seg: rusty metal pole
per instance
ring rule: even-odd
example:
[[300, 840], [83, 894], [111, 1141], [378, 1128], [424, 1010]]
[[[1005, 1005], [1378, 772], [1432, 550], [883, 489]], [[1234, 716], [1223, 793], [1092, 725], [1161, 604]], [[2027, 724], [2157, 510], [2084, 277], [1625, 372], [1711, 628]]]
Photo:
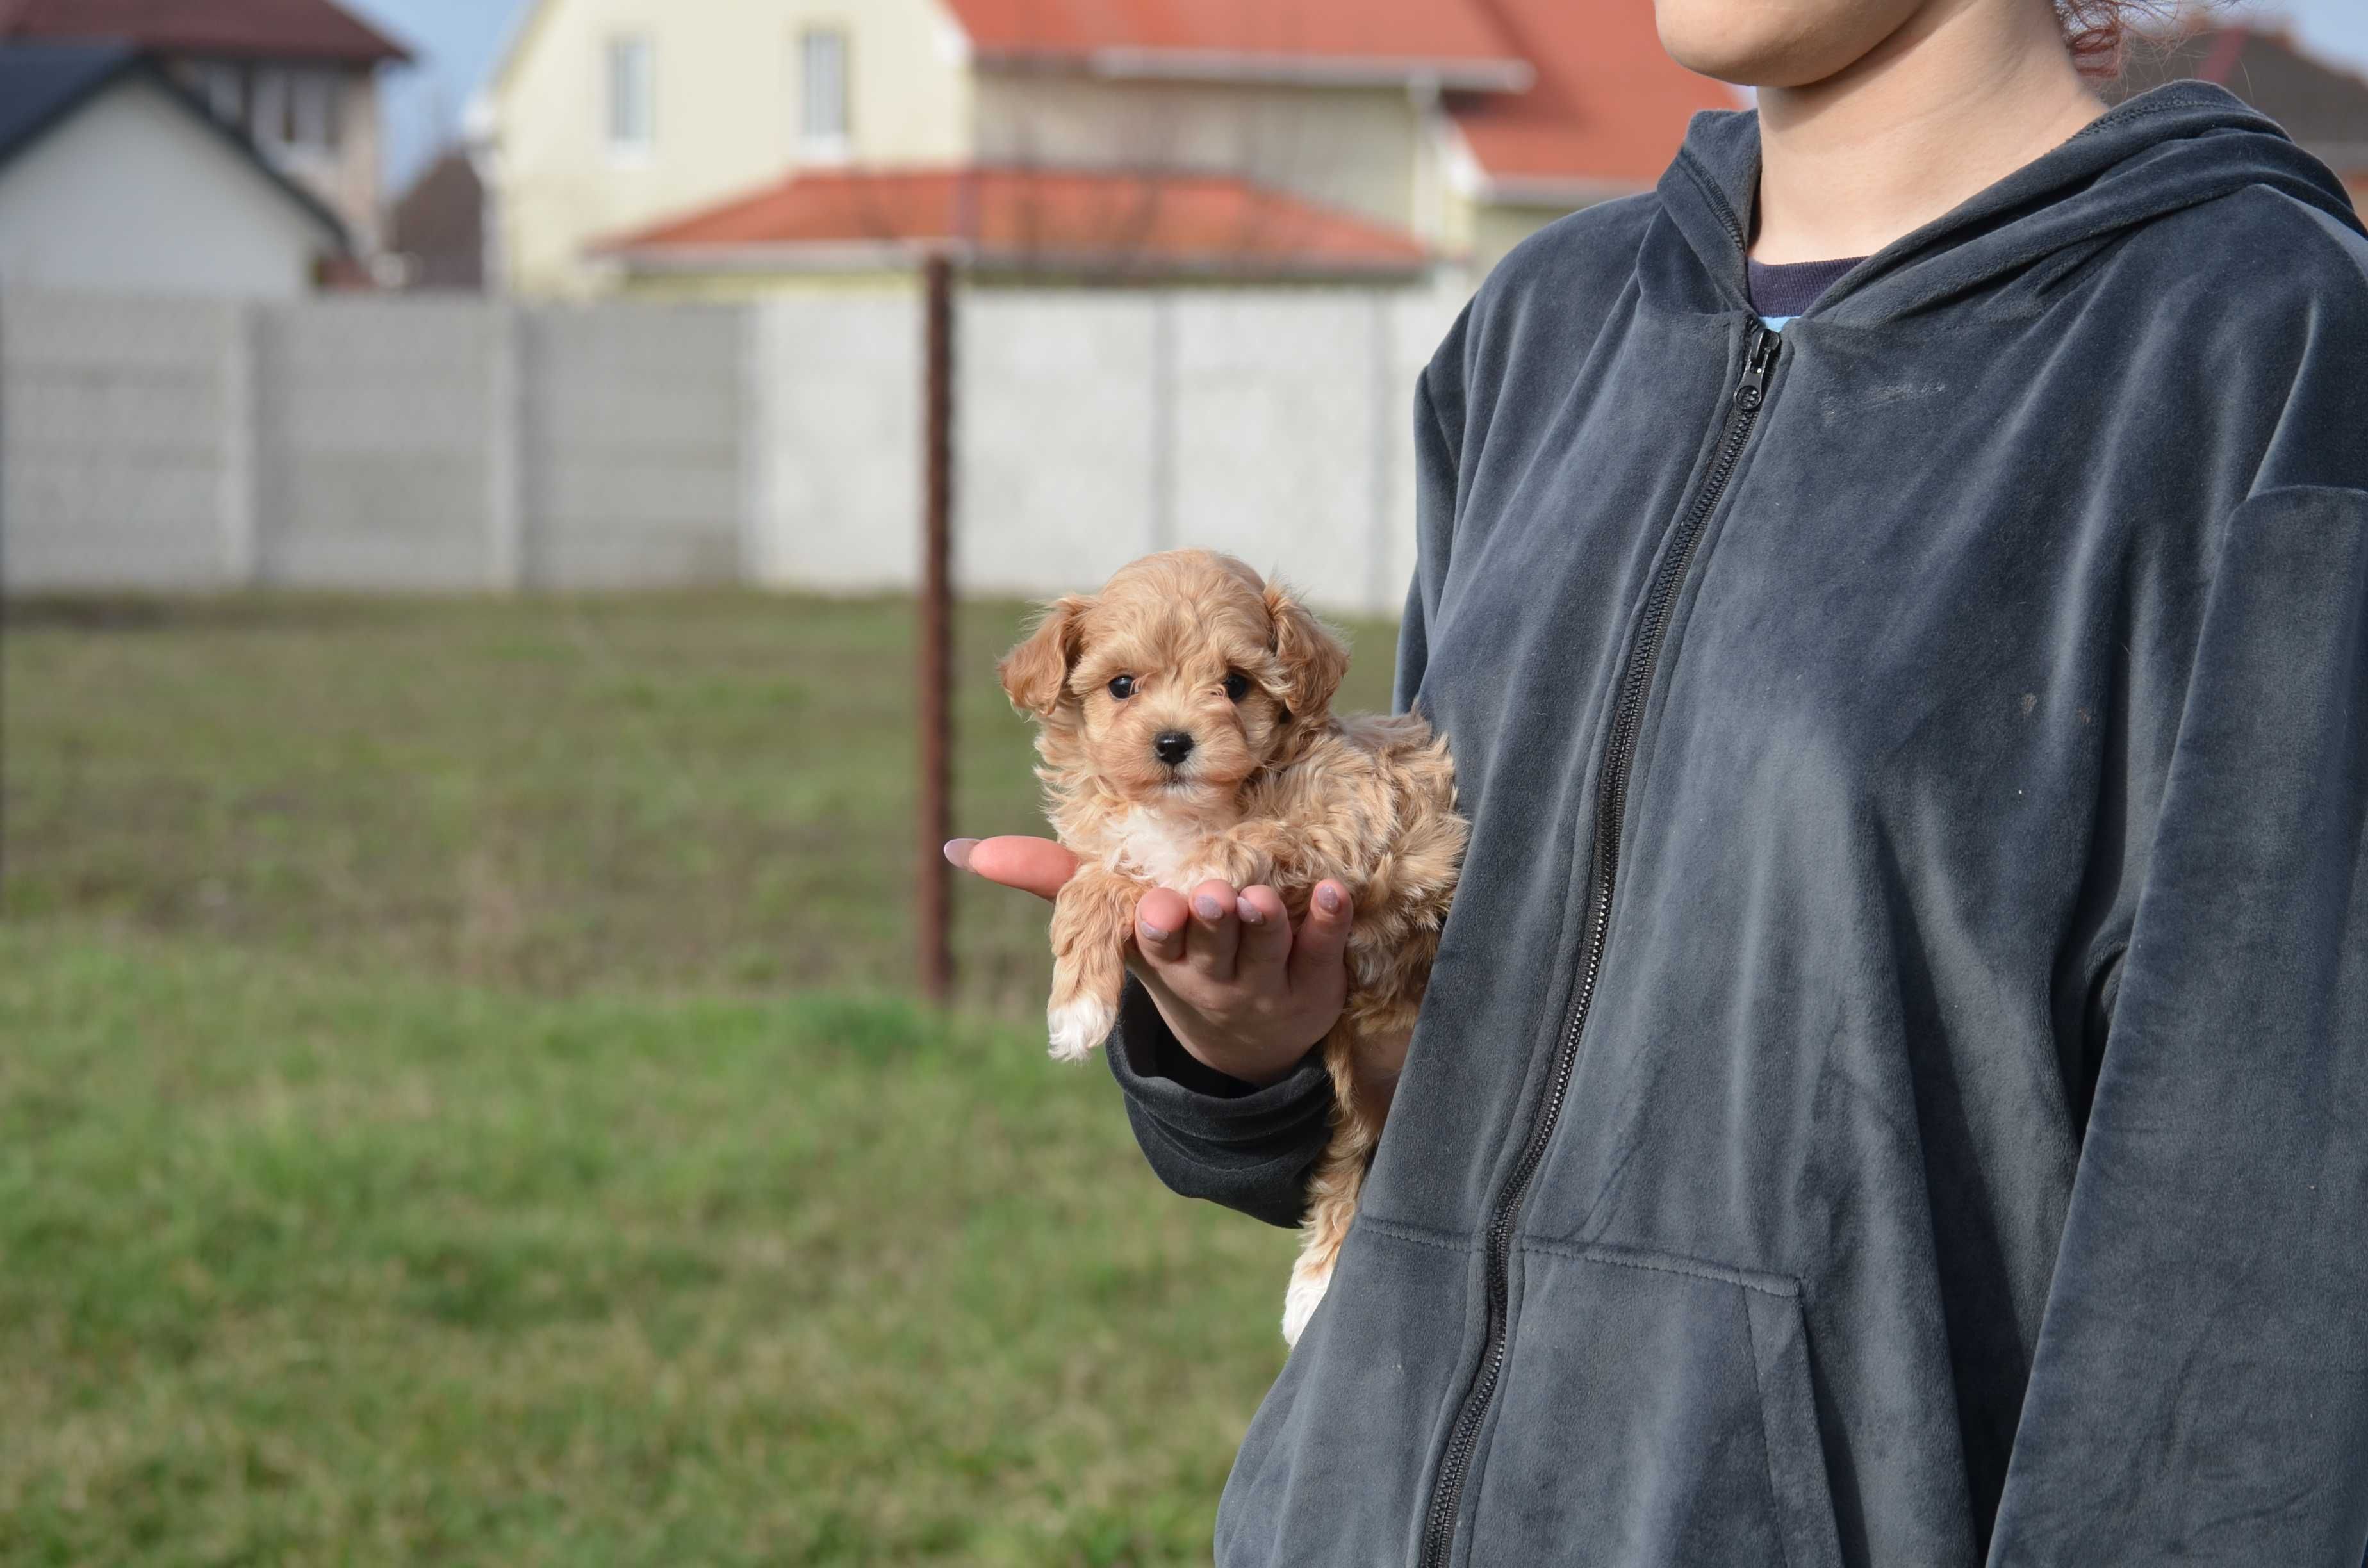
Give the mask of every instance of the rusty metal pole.
[[917, 669], [920, 765], [919, 880], [916, 919], [922, 994], [932, 1002], [943, 1004], [950, 995], [953, 972], [951, 934], [951, 871], [941, 847], [951, 835], [952, 631], [951, 577], [953, 412], [953, 286], [951, 259], [940, 253], [928, 258], [925, 271], [924, 506]]

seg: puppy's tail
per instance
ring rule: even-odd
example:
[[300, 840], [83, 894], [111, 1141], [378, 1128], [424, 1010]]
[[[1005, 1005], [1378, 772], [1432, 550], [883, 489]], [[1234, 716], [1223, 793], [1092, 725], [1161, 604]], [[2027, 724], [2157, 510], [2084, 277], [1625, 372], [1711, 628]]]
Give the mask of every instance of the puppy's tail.
[[1353, 1037], [1344, 1022], [1325, 1043], [1326, 1062], [1335, 1091], [1332, 1136], [1312, 1176], [1301, 1252], [1293, 1268], [1281, 1327], [1286, 1343], [1294, 1346], [1327, 1290], [1337, 1260], [1356, 1211], [1361, 1187], [1383, 1120], [1361, 1093], [1356, 1078]]

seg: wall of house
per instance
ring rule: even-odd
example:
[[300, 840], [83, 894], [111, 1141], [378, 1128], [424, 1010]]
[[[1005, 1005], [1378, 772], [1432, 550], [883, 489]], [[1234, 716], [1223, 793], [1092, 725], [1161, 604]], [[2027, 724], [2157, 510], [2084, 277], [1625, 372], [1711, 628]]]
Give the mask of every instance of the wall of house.
[[[959, 36], [934, 0], [734, 0], [729, 6], [666, 0], [541, 0], [492, 95], [495, 143], [488, 157], [508, 283], [522, 295], [586, 295], [602, 286], [602, 273], [582, 256], [586, 244], [731, 198], [782, 176], [812, 154], [801, 142], [798, 40], [807, 27], [838, 27], [848, 36], [849, 138], [844, 155], [860, 163], [949, 162], [969, 153], [969, 76], [959, 61]], [[611, 39], [643, 34], [654, 47], [654, 140], [647, 155], [618, 155], [607, 139], [606, 57]]]
[[357, 250], [366, 255], [380, 248], [384, 223], [380, 176], [380, 112], [377, 83], [373, 72], [343, 72], [337, 145], [330, 151], [284, 146], [265, 139], [261, 145], [277, 165], [313, 191], [346, 222]]
[[[11, 591], [277, 585], [397, 591], [657, 586], [732, 582], [821, 591], [904, 590], [916, 579], [921, 428], [919, 308], [910, 294], [804, 295], [731, 307], [634, 303], [526, 308], [497, 301], [347, 297], [245, 306], [11, 293], [0, 297], [0, 526]], [[1091, 291], [1000, 289], [966, 291], [959, 301], [956, 574], [964, 593], [1039, 596], [1091, 585], [1133, 555], [1185, 543], [1233, 550], [1337, 608], [1394, 612], [1412, 569], [1412, 386], [1463, 301], [1458, 293], [1374, 289]]]
[[209, 131], [155, 85], [134, 77], [117, 83], [0, 170], [0, 278], [16, 287], [237, 297], [290, 297], [310, 290], [315, 258], [331, 245], [323, 225], [227, 142]]
[[1325, 88], [1097, 79], [1078, 73], [981, 70], [976, 76], [976, 137], [981, 158], [1028, 163], [1134, 167], [1192, 167], [1235, 173], [1426, 235], [1430, 221], [1424, 197], [1423, 166], [1429, 151], [1427, 111], [1405, 87]]

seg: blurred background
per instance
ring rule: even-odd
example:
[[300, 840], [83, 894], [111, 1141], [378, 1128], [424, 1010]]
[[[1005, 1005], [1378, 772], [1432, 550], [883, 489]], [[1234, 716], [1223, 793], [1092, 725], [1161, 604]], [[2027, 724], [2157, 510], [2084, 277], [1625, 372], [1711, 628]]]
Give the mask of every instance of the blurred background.
[[[1520, 237], [1577, 206], [1650, 187], [1695, 110], [1739, 101], [1661, 55], [1645, 0], [0, 0], [0, 1562], [56, 1563], [403, 1562], [1169, 1563], [1207, 1560], [1211, 1513], [1242, 1428], [1275, 1369], [1289, 1235], [1166, 1197], [1140, 1165], [1106, 1074], [1042, 1059], [1042, 914], [1018, 895], [931, 880], [936, 832], [1028, 831], [1038, 822], [1028, 742], [992, 675], [1032, 597], [1092, 584], [1133, 555], [1182, 542], [1229, 549], [1293, 579], [1354, 633], [1349, 705], [1386, 703], [1393, 615], [1411, 569], [1411, 382], [1477, 279]], [[2118, 95], [2181, 75], [2220, 82], [2276, 118], [2368, 197], [2368, 7], [2299, 0], [2289, 9], [2191, 12], [2137, 48]]]

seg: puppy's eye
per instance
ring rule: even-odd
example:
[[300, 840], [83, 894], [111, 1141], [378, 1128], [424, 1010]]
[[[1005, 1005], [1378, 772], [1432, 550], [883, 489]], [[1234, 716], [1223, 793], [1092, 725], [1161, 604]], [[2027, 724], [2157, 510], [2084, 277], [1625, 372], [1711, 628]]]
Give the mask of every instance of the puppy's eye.
[[1111, 679], [1107, 685], [1110, 694], [1115, 699], [1123, 700], [1134, 694], [1135, 677], [1128, 675], [1121, 675]]
[[1229, 700], [1238, 703], [1248, 692], [1250, 686], [1249, 678], [1238, 672], [1229, 673], [1224, 683], [1224, 690]]

